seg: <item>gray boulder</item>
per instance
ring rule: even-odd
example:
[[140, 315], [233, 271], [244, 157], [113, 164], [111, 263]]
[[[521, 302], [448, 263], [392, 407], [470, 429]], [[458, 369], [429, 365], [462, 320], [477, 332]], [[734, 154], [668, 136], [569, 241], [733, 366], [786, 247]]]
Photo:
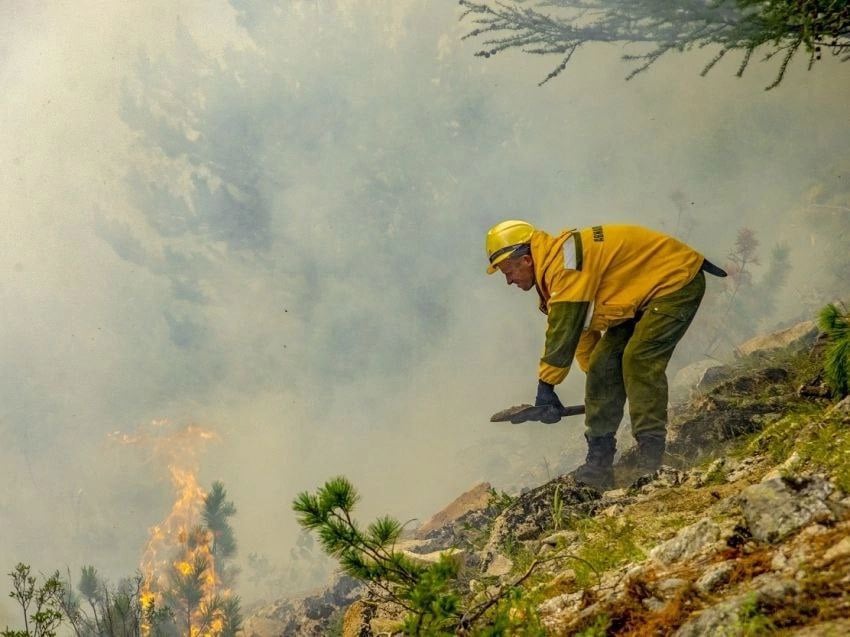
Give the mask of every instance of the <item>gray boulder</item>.
[[694, 524], [680, 530], [675, 537], [657, 546], [650, 551], [649, 557], [653, 560], [662, 564], [670, 564], [688, 559], [696, 555], [721, 538], [722, 532], [721, 528], [711, 520], [704, 518]]
[[733, 569], [733, 564], [728, 561], [723, 561], [710, 566], [696, 582], [695, 587], [700, 593], [710, 593], [728, 581]]
[[591, 487], [578, 484], [571, 476], [561, 476], [541, 486], [522, 494], [496, 518], [487, 544], [482, 551], [482, 567], [487, 569], [504, 544], [510, 540], [522, 541], [537, 540], [566, 519], [555, 521], [558, 512], [554, 510], [555, 503], [559, 502], [560, 514], [565, 517], [574, 514], [587, 515], [594, 512], [601, 497], [600, 493]]
[[737, 595], [703, 611], [693, 619], [687, 622], [675, 633], [675, 637], [730, 637], [744, 634], [742, 623], [746, 621], [745, 610], [753, 604], [766, 609], [774, 608], [791, 601], [800, 591], [800, 585], [792, 580], [779, 578], [771, 575], [762, 575], [753, 580], [754, 590]]
[[829, 482], [818, 476], [810, 477], [775, 477], [749, 487], [742, 491], [738, 500], [747, 528], [756, 540], [772, 543], [779, 541], [801, 528], [813, 523], [833, 522], [836, 518], [827, 503], [833, 487]]
[[708, 375], [709, 381], [716, 375], [720, 375], [722, 370], [727, 370], [728, 368], [714, 359], [704, 359], [685, 366], [678, 370], [673, 376], [669, 384], [669, 391], [672, 401], [686, 399], [695, 388], [699, 389], [702, 379]]
[[757, 336], [741, 344], [736, 347], [736, 354], [740, 356], [749, 356], [755, 354], [767, 354], [786, 347], [793, 346], [807, 347], [813, 345], [818, 335], [818, 329], [815, 321], [805, 321], [790, 327], [767, 334]]

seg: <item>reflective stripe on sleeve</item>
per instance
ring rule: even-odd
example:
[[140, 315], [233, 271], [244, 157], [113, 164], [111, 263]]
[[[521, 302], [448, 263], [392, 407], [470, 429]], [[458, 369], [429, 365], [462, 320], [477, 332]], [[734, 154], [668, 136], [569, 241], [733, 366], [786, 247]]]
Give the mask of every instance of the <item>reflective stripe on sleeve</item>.
[[565, 241], [563, 246], [564, 260], [564, 269], [577, 270], [577, 257], [575, 235], [573, 234]]

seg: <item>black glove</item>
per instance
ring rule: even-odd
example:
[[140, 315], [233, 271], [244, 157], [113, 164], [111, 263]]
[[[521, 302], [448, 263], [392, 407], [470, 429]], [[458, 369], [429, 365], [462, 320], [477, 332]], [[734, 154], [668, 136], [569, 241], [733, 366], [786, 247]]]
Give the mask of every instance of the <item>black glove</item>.
[[564, 408], [554, 390], [554, 386], [539, 379], [536, 398], [535, 402], [535, 406], [551, 406], [555, 407], [559, 410], [563, 410]]

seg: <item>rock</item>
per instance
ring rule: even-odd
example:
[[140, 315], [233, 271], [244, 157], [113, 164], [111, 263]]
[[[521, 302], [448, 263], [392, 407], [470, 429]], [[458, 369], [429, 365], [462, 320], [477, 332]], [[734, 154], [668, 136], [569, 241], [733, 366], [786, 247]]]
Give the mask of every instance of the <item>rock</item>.
[[395, 549], [399, 551], [416, 553], [419, 554], [426, 554], [434, 551], [431, 540], [407, 539], [401, 539], [395, 543]]
[[562, 613], [571, 613], [577, 611], [581, 606], [584, 593], [580, 591], [573, 593], [566, 593], [549, 599], [541, 603], [537, 608], [538, 612], [542, 615], [552, 615]]
[[601, 510], [598, 515], [605, 517], [616, 517], [620, 515], [623, 510], [623, 506], [618, 504], [613, 504]]
[[828, 415], [846, 416], [850, 415], [850, 396], [846, 396], [843, 400], [831, 407], [827, 412]]
[[760, 462], [757, 457], [747, 457], [741, 461], [728, 465], [729, 471], [727, 475], [727, 481], [731, 483], [745, 478], [758, 468]]
[[742, 357], [757, 354], [767, 354], [792, 345], [803, 347], [811, 346], [816, 340], [818, 333], [818, 329], [815, 321], [805, 321], [791, 327], [768, 334], [757, 336], [739, 345], [736, 349], [736, 354]]
[[832, 485], [822, 478], [818, 477], [792, 479], [780, 477], [775, 477], [758, 484], [750, 486], [741, 492], [738, 499], [746, 524], [753, 538], [765, 542], [777, 542], [800, 528], [816, 522], [827, 522], [834, 521], [834, 515], [826, 502], [833, 489]]
[[371, 637], [372, 633], [370, 624], [373, 615], [374, 607], [365, 603], [361, 600], [356, 600], [346, 611], [343, 620], [342, 637]]
[[668, 599], [672, 597], [689, 586], [689, 581], [685, 579], [675, 577], [671, 577], [660, 581], [655, 585], [655, 589], [663, 598]]
[[462, 494], [439, 512], [432, 516], [417, 529], [416, 533], [417, 537], [424, 538], [431, 532], [454, 522], [472, 511], [480, 511], [486, 509], [490, 502], [492, 487], [488, 482], [478, 484], [471, 489]]
[[748, 602], [751, 597], [747, 594], [734, 597], [704, 610], [695, 618], [687, 622], [676, 631], [675, 637], [729, 637], [736, 634], [731, 627], [738, 625], [740, 609]]
[[663, 464], [657, 471], [637, 478], [630, 486], [629, 491], [633, 493], [638, 493], [642, 495], [647, 495], [662, 489], [678, 486], [684, 483], [689, 475], [685, 472]]
[[500, 549], [509, 538], [521, 541], [536, 539], [554, 526], [553, 507], [556, 491], [562, 508], [561, 514], [565, 516], [574, 513], [585, 515], [593, 512], [595, 505], [600, 498], [599, 492], [594, 488], [584, 485], [579, 486], [572, 477], [565, 475], [518, 496], [515, 501], [496, 518], [487, 544], [482, 551], [482, 561], [485, 569], [494, 557], [501, 552]]
[[771, 575], [760, 575], [752, 581], [755, 590], [737, 595], [703, 611], [695, 618], [687, 622], [675, 633], [675, 637], [726, 637], [742, 633], [734, 627], [740, 626], [741, 612], [744, 607], [753, 603], [777, 606], [788, 602], [790, 597], [797, 594], [801, 588], [796, 582]]
[[779, 572], [783, 572], [789, 569], [790, 563], [788, 557], [783, 550], [779, 550], [772, 556], [770, 567], [772, 571]]
[[513, 531], [515, 539], [522, 541], [534, 539], [542, 529], [535, 521], [530, 520], [528, 521], [519, 523], [514, 527]]
[[371, 620], [370, 625], [371, 635], [388, 637], [402, 634], [400, 630], [400, 621], [396, 618], [375, 618]]
[[618, 488], [603, 492], [603, 500], [608, 501], [619, 501], [627, 499], [628, 493], [628, 488]]
[[755, 417], [761, 413], [776, 412], [775, 408], [768, 405], [764, 402], [750, 401], [745, 404], [717, 396], [713, 394], [694, 401], [670, 423], [668, 428], [667, 455], [686, 462], [694, 462], [715, 450], [725, 442], [750, 434], [761, 429], [761, 425]]
[[653, 613], [657, 613], [664, 609], [667, 603], [662, 600], [654, 596], [647, 598], [641, 600], [641, 604], [648, 610]]
[[782, 367], [768, 367], [760, 370], [756, 375], [757, 381], [761, 384], [772, 384], [781, 383], [787, 381], [790, 376], [790, 372], [786, 369]]
[[711, 393], [715, 398], [730, 397], [745, 397], [757, 391], [761, 387], [782, 383], [789, 379], [790, 374], [786, 369], [779, 367], [769, 367], [750, 372], [744, 372], [718, 385]]
[[837, 516], [843, 519], [850, 518], [850, 496], [839, 499], [840, 500], [834, 504], [837, 514]]
[[696, 385], [696, 390], [703, 393], [712, 389], [730, 377], [734, 372], [729, 366], [723, 365], [715, 365], [704, 370]]
[[482, 533], [488, 528], [499, 513], [499, 509], [491, 506], [483, 510], [474, 509], [462, 515], [458, 518], [426, 533], [422, 533], [420, 529], [415, 535], [420, 539], [411, 541], [411, 547], [407, 549], [417, 553], [426, 553], [454, 548], [462, 548], [470, 551], [468, 557], [472, 562], [476, 557], [474, 551], [481, 538]]
[[625, 575], [627, 580], [633, 582], [637, 582], [645, 578], [649, 569], [647, 564], [641, 563], [632, 566], [628, 568]]
[[655, 561], [663, 564], [667, 564], [688, 559], [698, 554], [704, 549], [721, 538], [722, 531], [718, 525], [707, 518], [703, 518], [698, 522], [679, 531], [675, 537], [657, 546], [650, 551], [649, 557]]
[[495, 555], [493, 559], [490, 562], [485, 573], [486, 575], [496, 577], [501, 577], [510, 573], [513, 567], [513, 560], [500, 553]]
[[559, 546], [567, 546], [579, 539], [579, 535], [576, 531], [568, 530], [562, 530], [547, 536], [541, 540], [541, 544], [555, 548]]
[[577, 575], [573, 569], [565, 569], [556, 575], [549, 584], [552, 587], [569, 586], [575, 583], [577, 579]]
[[850, 536], [848, 536], [829, 548], [823, 555], [823, 563], [828, 564], [836, 560], [850, 556]]
[[704, 359], [690, 364], [678, 370], [672, 377], [669, 384], [669, 392], [671, 397], [674, 401], [687, 398], [692, 390], [696, 388], [706, 373], [711, 369], [717, 369], [715, 373], [720, 374], [722, 369], [728, 369], [725, 365], [719, 364], [717, 360], [713, 359]]
[[755, 587], [758, 601], [772, 605], [779, 605], [787, 602], [789, 597], [793, 596], [800, 592], [801, 588], [799, 584], [795, 581], [790, 579], [781, 577], [769, 573], [757, 576], [752, 581], [752, 585]]
[[366, 590], [362, 583], [348, 576], [337, 576], [326, 588], [314, 593], [288, 599], [279, 600], [268, 606], [256, 610], [245, 622], [244, 634], [248, 636], [289, 635], [319, 636], [327, 634], [332, 621], [340, 616], [346, 608], [359, 599]]
[[700, 592], [705, 593], [709, 593], [727, 582], [733, 569], [733, 564], [727, 560], [710, 566], [706, 570], [695, 583], [695, 588]]
[[408, 551], [400, 551], [413, 561], [425, 566], [429, 566], [435, 564], [444, 556], [450, 557], [455, 564], [459, 567], [463, 567], [466, 561], [467, 551], [459, 549], [449, 549], [441, 551], [436, 551], [429, 553], [416, 553]]
[[826, 383], [822, 373], [798, 386], [797, 395], [805, 398], [828, 399], [832, 396], [832, 392], [830, 388]]

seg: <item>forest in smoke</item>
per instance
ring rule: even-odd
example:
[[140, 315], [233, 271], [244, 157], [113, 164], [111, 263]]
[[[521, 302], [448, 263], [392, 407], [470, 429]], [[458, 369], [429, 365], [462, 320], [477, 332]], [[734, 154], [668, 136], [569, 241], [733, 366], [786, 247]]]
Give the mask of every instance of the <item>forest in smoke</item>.
[[[712, 282], [705, 307], [674, 360], [678, 368], [702, 357], [730, 358], [736, 343], [758, 332], [812, 317], [823, 304], [846, 292], [850, 189], [847, 65], [826, 58], [809, 72], [804, 60], [793, 61], [782, 84], [766, 92], [776, 70], [756, 65], [738, 79], [731, 61], [700, 77], [704, 59], [692, 53], [665, 57], [626, 83], [618, 47], [588, 47], [556, 78], [539, 88], [553, 61], [508, 50], [491, 59], [478, 57], [460, 6], [423, 0], [156, 1], [143, 8], [91, 1], [26, 7], [0, 4], [0, 77], [5, 85], [0, 199], [8, 241], [1, 257], [3, 323], [0, 338], [6, 370], [0, 381], [3, 491], [0, 495], [0, 562], [7, 573], [20, 561], [43, 573], [92, 565], [113, 584], [137, 571], [152, 527], [166, 518], [176, 497], [167, 461], [150, 447], [118, 444], [115, 432], [134, 433], [161, 421], [181, 432], [196, 424], [216, 437], [197, 451], [197, 481], [205, 493], [220, 479], [238, 512], [230, 521], [239, 550], [230, 560], [240, 570], [237, 591], [249, 599], [315, 583], [328, 569], [298, 529], [289, 506], [295, 494], [342, 472], [367, 493], [363, 516], [392, 511], [401, 519], [424, 517], [478, 480], [517, 485], [525, 472], [581, 455], [581, 427], [494, 430], [487, 422], [492, 411], [532, 399], [544, 326], [534, 301], [485, 276], [484, 231], [501, 218], [522, 217], [549, 231], [608, 222], [639, 223], [678, 235], [716, 262], [734, 266], [729, 283]], [[581, 401], [583, 377], [575, 372], [561, 391], [564, 403]], [[1, 607], [0, 626], [13, 621], [11, 606]]]

